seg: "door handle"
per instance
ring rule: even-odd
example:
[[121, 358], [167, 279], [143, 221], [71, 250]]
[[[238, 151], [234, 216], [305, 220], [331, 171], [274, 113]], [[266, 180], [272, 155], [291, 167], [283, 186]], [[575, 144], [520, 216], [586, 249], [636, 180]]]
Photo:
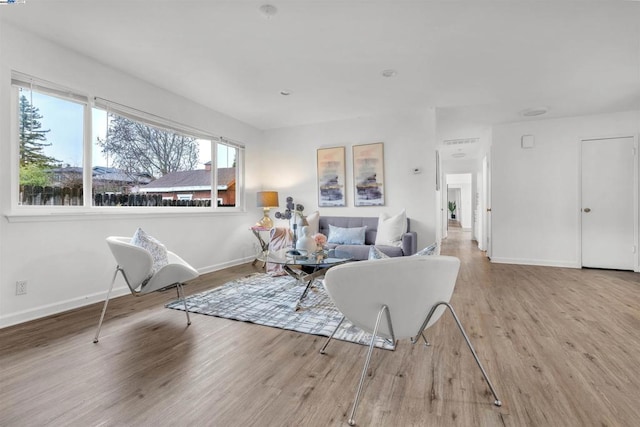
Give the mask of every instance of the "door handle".
[[487, 208], [486, 211], [488, 212], [492, 212], [492, 209], [491, 208]]
[[586, 213], [588, 213], [592, 210], [589, 208], [585, 208], [582, 210]]

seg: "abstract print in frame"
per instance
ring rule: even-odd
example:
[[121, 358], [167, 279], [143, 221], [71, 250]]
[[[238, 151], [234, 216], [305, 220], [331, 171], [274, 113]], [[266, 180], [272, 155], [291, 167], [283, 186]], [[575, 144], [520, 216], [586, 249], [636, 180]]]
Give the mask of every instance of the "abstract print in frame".
[[353, 164], [354, 182], [355, 190], [354, 194], [355, 206], [384, 206], [384, 160], [383, 143], [372, 143], [374, 144], [357, 145], [353, 146]]
[[345, 147], [335, 147], [333, 148], [323, 148], [317, 150], [317, 167], [318, 189], [318, 207], [342, 207], [346, 206], [345, 187]]

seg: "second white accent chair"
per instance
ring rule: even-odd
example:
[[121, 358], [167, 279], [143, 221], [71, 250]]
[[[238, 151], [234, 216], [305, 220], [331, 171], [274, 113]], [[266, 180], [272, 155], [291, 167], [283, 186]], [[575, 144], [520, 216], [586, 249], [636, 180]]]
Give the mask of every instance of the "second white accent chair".
[[[422, 337], [428, 345], [422, 331], [435, 324], [447, 308], [451, 313], [490, 389], [496, 406], [502, 405], [458, 317], [449, 302], [453, 293], [460, 265], [459, 259], [447, 256], [414, 256], [355, 262], [334, 267], [326, 273], [324, 283], [326, 289], [331, 299], [348, 320], [361, 329], [372, 334], [372, 337], [348, 422], [355, 426], [355, 416], [372, 353], [376, 336], [390, 340], [395, 344], [398, 339], [410, 338], [414, 344]], [[323, 354], [332, 337], [329, 337], [321, 351]]]

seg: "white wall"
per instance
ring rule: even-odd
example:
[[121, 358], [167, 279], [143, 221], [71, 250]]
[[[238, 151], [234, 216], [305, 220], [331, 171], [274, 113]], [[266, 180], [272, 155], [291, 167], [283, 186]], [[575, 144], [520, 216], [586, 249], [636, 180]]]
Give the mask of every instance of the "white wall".
[[[346, 146], [346, 207], [320, 208], [320, 215], [345, 216], [369, 216], [376, 217], [382, 212], [394, 214], [405, 208], [408, 216], [411, 220], [411, 229], [417, 232], [419, 249], [434, 242], [436, 233], [435, 202], [435, 162], [434, 113], [423, 115], [403, 115], [363, 118], [266, 131], [264, 159], [266, 166], [263, 185], [280, 191], [281, 205], [287, 195], [291, 195], [297, 203], [305, 205], [305, 212], [309, 213], [318, 209], [316, 174], [316, 150], [320, 148]], [[384, 142], [385, 207], [354, 207], [352, 156], [352, 145], [372, 143]], [[413, 168], [421, 168], [421, 174], [413, 174]]]
[[[3, 215], [0, 219], [0, 327], [16, 323], [100, 300], [106, 293], [114, 264], [104, 239], [109, 235], [132, 235], [136, 227], [141, 226], [202, 271], [210, 271], [252, 259], [255, 239], [247, 229], [262, 215], [255, 205], [255, 192], [263, 182], [260, 178], [262, 133], [247, 125], [132, 77], [1, 22], [0, 36], [0, 211]], [[81, 215], [33, 219], [27, 222], [19, 222], [20, 218], [8, 219], [6, 215], [11, 211], [11, 181], [10, 82], [12, 69], [71, 88], [87, 95], [101, 97], [199, 129], [246, 143], [246, 160], [247, 212], [220, 214], [216, 213], [177, 215]], [[15, 296], [16, 280], [28, 280], [28, 295]], [[118, 282], [118, 294], [123, 292], [123, 282]]]
[[[492, 261], [496, 262], [576, 267], [580, 267], [579, 246], [580, 229], [579, 224], [580, 207], [579, 202], [579, 143], [583, 138], [637, 135], [640, 131], [640, 111], [614, 114], [531, 121], [498, 126], [493, 129], [492, 164]], [[534, 135], [536, 146], [532, 149], [521, 149], [521, 135]]]

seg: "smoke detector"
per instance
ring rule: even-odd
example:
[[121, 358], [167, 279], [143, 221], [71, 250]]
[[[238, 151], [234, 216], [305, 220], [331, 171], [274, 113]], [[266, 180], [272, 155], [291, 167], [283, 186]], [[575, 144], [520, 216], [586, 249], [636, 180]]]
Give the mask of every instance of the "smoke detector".
[[260, 6], [259, 10], [261, 14], [262, 14], [268, 19], [272, 17], [277, 14], [278, 9], [274, 6], [269, 4], [265, 4], [261, 6]]

